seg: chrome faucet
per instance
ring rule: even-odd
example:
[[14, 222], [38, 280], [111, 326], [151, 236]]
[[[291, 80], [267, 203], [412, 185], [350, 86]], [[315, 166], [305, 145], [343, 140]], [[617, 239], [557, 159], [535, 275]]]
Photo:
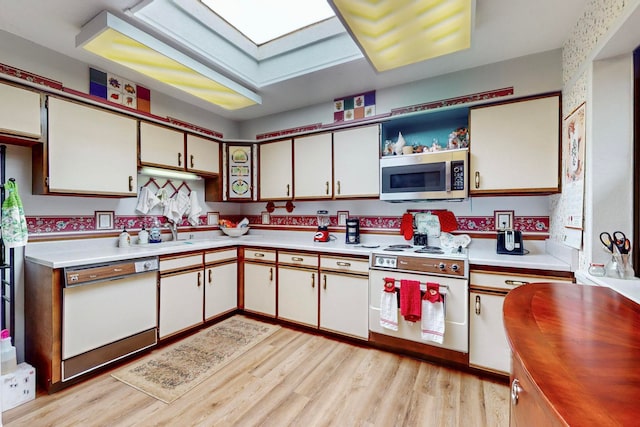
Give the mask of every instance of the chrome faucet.
[[169, 221], [165, 225], [165, 227], [169, 228], [172, 234], [172, 240], [176, 241], [178, 240], [177, 223]]

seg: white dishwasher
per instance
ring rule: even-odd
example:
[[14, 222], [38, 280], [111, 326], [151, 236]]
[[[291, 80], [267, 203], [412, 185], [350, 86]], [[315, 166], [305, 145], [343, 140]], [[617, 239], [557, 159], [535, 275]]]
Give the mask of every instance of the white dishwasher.
[[121, 358], [157, 344], [157, 283], [158, 257], [151, 257], [110, 263], [68, 268], [64, 269], [65, 284], [63, 289], [62, 310], [62, 380], [65, 381]]

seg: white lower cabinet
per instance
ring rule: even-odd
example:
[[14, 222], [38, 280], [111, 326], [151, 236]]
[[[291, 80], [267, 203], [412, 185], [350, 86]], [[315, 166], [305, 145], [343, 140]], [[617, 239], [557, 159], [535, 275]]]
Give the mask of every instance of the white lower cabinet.
[[505, 294], [494, 294], [478, 292], [470, 292], [470, 305], [471, 309], [469, 326], [470, 330], [469, 364], [473, 366], [502, 373], [509, 373], [511, 356], [510, 350], [504, 329], [502, 310]]
[[369, 302], [368, 297], [368, 259], [320, 255], [320, 262], [321, 275], [320, 280], [320, 321], [319, 325], [321, 329], [367, 340], [369, 332], [368, 323]]
[[243, 267], [244, 271], [243, 293], [244, 297], [244, 310], [269, 316], [276, 317], [276, 278], [275, 251], [250, 248], [246, 248], [244, 251], [245, 262]]
[[205, 321], [237, 309], [237, 251], [235, 248], [216, 251], [205, 252], [204, 291], [204, 317]]
[[278, 266], [278, 318], [314, 327], [318, 327], [318, 272], [316, 267], [316, 270], [291, 267], [286, 267]]
[[504, 298], [510, 290], [525, 284], [537, 282], [566, 282], [569, 286], [573, 281], [573, 277], [563, 277], [562, 274], [551, 271], [537, 274], [490, 271], [475, 269], [470, 272], [469, 331], [469, 365], [475, 368], [507, 375], [511, 373], [511, 352], [504, 328], [503, 315], [503, 308]]
[[318, 328], [318, 254], [298, 252], [278, 251], [278, 318]]
[[353, 276], [334, 273], [323, 273], [321, 277], [320, 304], [320, 329], [331, 331], [363, 339], [368, 339], [368, 277]]
[[202, 254], [192, 254], [194, 255], [160, 258], [159, 327], [159, 338], [161, 339], [203, 323], [204, 284], [203, 259]]

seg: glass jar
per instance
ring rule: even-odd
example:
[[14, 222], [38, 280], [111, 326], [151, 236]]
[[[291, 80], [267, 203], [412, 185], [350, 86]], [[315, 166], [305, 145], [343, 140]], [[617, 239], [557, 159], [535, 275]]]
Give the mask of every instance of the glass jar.
[[588, 273], [596, 277], [601, 277], [605, 276], [605, 268], [604, 264], [598, 263], [591, 263], [588, 269]]

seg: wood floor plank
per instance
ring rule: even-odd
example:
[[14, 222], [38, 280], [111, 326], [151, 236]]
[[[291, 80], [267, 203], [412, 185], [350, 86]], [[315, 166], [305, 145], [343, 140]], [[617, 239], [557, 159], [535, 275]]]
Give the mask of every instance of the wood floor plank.
[[40, 394], [37, 399], [3, 414], [4, 426], [114, 426], [118, 427], [159, 426], [367, 426], [508, 426], [509, 391], [506, 385], [422, 361], [283, 327], [225, 367], [170, 404], [166, 404], [114, 379], [106, 372], [52, 395]]

